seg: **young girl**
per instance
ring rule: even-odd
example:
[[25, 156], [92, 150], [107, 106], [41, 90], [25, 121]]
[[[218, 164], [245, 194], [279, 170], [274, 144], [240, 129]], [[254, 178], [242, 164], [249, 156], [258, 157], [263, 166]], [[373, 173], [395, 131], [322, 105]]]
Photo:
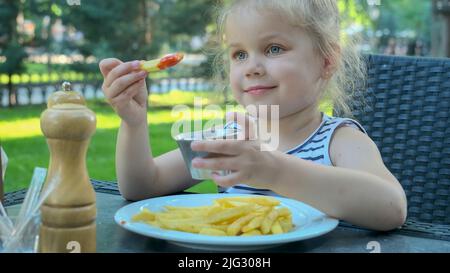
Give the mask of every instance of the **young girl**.
[[[228, 53], [230, 85], [235, 99], [243, 106], [279, 105], [279, 145], [276, 151], [263, 151], [252, 141], [220, 140], [195, 142], [191, 145], [193, 150], [219, 153], [223, 156], [209, 159], [196, 158], [193, 162], [193, 167], [217, 170], [233, 170], [231, 174], [224, 176], [213, 175], [213, 179], [218, 185], [228, 188], [228, 192], [276, 194], [305, 202], [331, 216], [364, 227], [376, 230], [389, 230], [402, 226], [406, 217], [406, 196], [400, 184], [384, 165], [377, 147], [357, 122], [351, 119], [326, 116], [318, 110], [319, 100], [323, 97], [334, 98], [334, 106], [345, 111], [348, 107], [345, 103], [343, 89], [351, 89], [361, 72], [361, 60], [341, 44], [339, 33], [339, 13], [335, 0], [237, 0], [224, 10], [219, 21]], [[118, 181], [121, 193], [126, 199], [137, 200], [181, 191], [199, 182], [192, 179], [178, 149], [153, 159], [149, 144], [147, 114], [147, 93], [144, 79], [148, 74], [138, 70], [138, 61], [123, 63], [116, 59], [104, 59], [99, 66], [105, 78], [103, 88], [107, 99], [122, 120], [117, 140], [116, 163]]]

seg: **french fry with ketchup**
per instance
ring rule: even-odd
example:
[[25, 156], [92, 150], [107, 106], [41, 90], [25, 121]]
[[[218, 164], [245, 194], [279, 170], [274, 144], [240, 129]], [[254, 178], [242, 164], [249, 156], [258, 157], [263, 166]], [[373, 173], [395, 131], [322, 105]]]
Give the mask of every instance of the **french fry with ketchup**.
[[140, 68], [148, 72], [155, 72], [163, 70], [176, 65], [184, 58], [184, 54], [180, 52], [176, 52], [178, 53], [173, 53], [166, 55], [161, 58], [147, 61], [141, 61], [141, 65]]

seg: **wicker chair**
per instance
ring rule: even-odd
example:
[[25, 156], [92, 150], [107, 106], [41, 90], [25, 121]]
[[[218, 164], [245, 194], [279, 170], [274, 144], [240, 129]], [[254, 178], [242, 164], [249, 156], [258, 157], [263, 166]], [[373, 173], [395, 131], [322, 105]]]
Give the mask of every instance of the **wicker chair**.
[[[450, 59], [441, 59], [370, 55], [366, 57], [368, 69], [368, 76], [366, 88], [356, 94], [358, 103], [353, 106], [353, 113], [355, 117], [365, 128], [380, 150], [385, 164], [401, 183], [405, 190], [408, 201], [408, 225], [422, 224], [424, 230], [434, 227], [439, 227], [441, 231], [450, 235], [450, 86]], [[364, 96], [363, 104], [357, 97]]]

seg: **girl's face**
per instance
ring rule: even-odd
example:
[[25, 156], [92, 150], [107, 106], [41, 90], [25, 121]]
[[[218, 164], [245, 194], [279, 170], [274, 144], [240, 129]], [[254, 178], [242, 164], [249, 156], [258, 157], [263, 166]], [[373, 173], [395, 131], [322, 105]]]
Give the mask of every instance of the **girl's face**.
[[323, 73], [324, 61], [315, 51], [312, 39], [302, 30], [289, 24], [279, 16], [269, 12], [249, 11], [239, 11], [229, 16], [226, 25], [226, 40], [229, 47], [230, 67], [230, 81], [235, 99], [243, 106], [254, 105], [279, 105], [280, 113], [280, 118], [296, 113], [316, 104], [323, 84], [321, 77]]

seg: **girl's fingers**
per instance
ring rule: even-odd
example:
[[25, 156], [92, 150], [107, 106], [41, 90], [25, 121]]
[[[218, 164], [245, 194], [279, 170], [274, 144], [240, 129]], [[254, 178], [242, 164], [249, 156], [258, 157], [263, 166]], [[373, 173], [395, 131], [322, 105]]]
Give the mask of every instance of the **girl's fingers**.
[[141, 80], [136, 82], [131, 85], [117, 96], [113, 98], [108, 100], [111, 105], [112, 106], [118, 110], [129, 103], [133, 98], [135, 96], [139, 93], [139, 86], [141, 83], [142, 85], [144, 80], [143, 79]]
[[212, 178], [217, 185], [224, 187], [231, 187], [239, 183], [245, 183], [242, 180], [241, 174], [238, 172], [233, 172], [229, 174], [224, 176], [223, 176], [213, 173]]
[[123, 62], [118, 59], [114, 58], [109, 58], [105, 59], [104, 58], [101, 62], [100, 60], [99, 67], [101, 72], [104, 78], [106, 78], [110, 71], [119, 65], [123, 63]]
[[133, 62], [129, 62], [123, 63], [117, 66], [110, 71], [105, 79], [104, 84], [104, 88], [109, 88], [113, 83], [116, 79], [122, 76], [140, 68], [140, 61], [131, 61]]
[[192, 162], [192, 166], [196, 168], [214, 170], [234, 170], [236, 167], [236, 158], [234, 157], [217, 157], [213, 158], [195, 158]]
[[106, 93], [107, 98], [111, 99], [117, 96], [130, 86], [136, 82], [146, 78], [148, 74], [148, 72], [144, 71], [139, 71], [141, 72], [136, 72], [130, 73], [119, 78], [115, 80], [107, 90], [107, 95]]
[[257, 141], [232, 140], [231, 140], [207, 140], [203, 141], [195, 141], [191, 143], [191, 147], [193, 151], [198, 151], [214, 153], [222, 154], [227, 155], [237, 155], [242, 153], [247, 149], [260, 149], [260, 143]]
[[208, 140], [204, 141], [195, 141], [191, 143], [191, 147], [193, 151], [202, 151], [206, 152], [222, 154], [227, 155], [236, 155], [240, 154], [242, 149], [240, 146], [242, 145], [242, 141], [236, 140]]

